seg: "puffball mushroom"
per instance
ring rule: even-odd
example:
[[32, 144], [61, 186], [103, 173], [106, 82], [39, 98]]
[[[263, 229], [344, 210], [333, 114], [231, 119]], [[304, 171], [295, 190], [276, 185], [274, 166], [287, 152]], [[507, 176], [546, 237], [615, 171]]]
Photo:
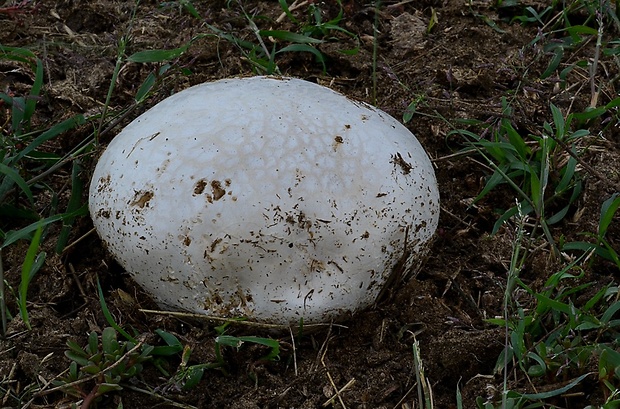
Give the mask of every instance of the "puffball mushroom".
[[96, 165], [90, 189], [90, 211], [96, 229], [112, 255], [162, 307], [224, 317], [242, 316], [263, 323], [321, 322], [337, 318], [373, 304], [389, 277], [415, 267], [438, 223], [439, 196], [432, 164], [417, 139], [400, 123], [381, 110], [350, 99], [326, 87], [295, 78], [253, 77], [222, 80], [191, 87], [162, 101], [129, 124], [109, 145]]

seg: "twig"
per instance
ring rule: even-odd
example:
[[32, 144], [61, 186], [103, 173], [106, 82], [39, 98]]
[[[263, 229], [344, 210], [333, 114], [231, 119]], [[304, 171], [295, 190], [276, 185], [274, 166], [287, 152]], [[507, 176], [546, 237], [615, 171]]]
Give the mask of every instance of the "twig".
[[5, 393], [1, 401], [2, 407], [5, 407], [10, 396], [11, 396], [11, 392], [14, 391], [12, 387], [9, 384], [14, 376], [15, 375], [15, 371], [17, 367], [17, 363], [15, 362], [12, 366], [9, 372], [8, 376], [2, 379], [2, 384], [6, 384], [7, 386], [5, 390]]
[[127, 118], [140, 104], [136, 102], [133, 102], [131, 106], [123, 113], [118, 117], [110, 122], [105, 129], [100, 132], [99, 132], [98, 136], [100, 137], [105, 134], [109, 132], [121, 122]]
[[271, 61], [271, 55], [263, 40], [259, 29], [254, 22], [246, 12], [244, 7], [243, 6], [240, 1], [237, 1], [237, 2], [241, 9], [253, 32], [254, 33], [268, 60]]
[[620, 184], [612, 182], [597, 171], [591, 166], [580, 158], [576, 153], [574, 153], [566, 143], [560, 139], [557, 138], [553, 135], [548, 135], [556, 142], [572, 157], [584, 168], [591, 174], [604, 183], [607, 187], [616, 192], [620, 192]]
[[398, 8], [402, 6], [412, 2], [416, 0], [404, 0], [397, 3], [390, 5], [387, 6], [388, 9], [393, 9]]
[[431, 160], [433, 163], [463, 156], [466, 156], [477, 152], [478, 151], [474, 148], [471, 148], [463, 150], [454, 153], [437, 158]]
[[154, 392], [136, 387], [131, 385], [127, 385], [123, 384], [123, 387], [134, 391], [158, 398], [164, 401], [168, 404], [175, 407], [186, 409], [198, 409], [194, 406], [188, 405], [171, 400], [160, 394]]
[[21, 407], [21, 409], [28, 409], [32, 404], [37, 397], [43, 395], [37, 395], [42, 393], [53, 381], [61, 376], [65, 373], [69, 371], [69, 369], [68, 368], [48, 381], [42, 386], [41, 390], [34, 395], [26, 404]]
[[335, 394], [326, 402], [321, 406], [325, 407], [332, 403], [337, 397], [343, 409], [347, 409], [340, 393], [355, 383], [355, 378], [351, 379], [342, 389], [338, 389], [324, 361], [325, 356], [328, 350], [328, 344], [329, 336], [324, 344], [325, 347], [321, 356], [321, 362], [322, 366], [326, 369], [326, 374], [335, 392]]
[[601, 10], [597, 10], [597, 21], [599, 26], [597, 32], [597, 39], [595, 48], [595, 52], [592, 63], [590, 67], [590, 78], [591, 94], [590, 107], [594, 109], [597, 105], [599, 93], [597, 89], [595, 80], [598, 67], [601, 45], [602, 47], [603, 26], [602, 15]]
[[315, 362], [311, 367], [311, 372], [315, 371], [318, 364], [320, 362], [330, 340], [331, 335], [332, 327], [330, 326], [325, 337], [325, 339], [318, 351], [317, 356]]
[[[209, 320], [221, 323], [227, 323], [245, 326], [262, 328], [283, 330], [290, 329], [289, 325], [272, 324], [255, 322], [246, 320], [241, 320], [233, 318], [227, 318], [212, 316], [204, 314], [180, 312], [176, 311], [167, 311], [143, 309], [139, 309], [139, 311], [148, 314], [168, 315], [172, 317], [191, 318], [205, 320]], [[336, 326], [342, 328], [348, 328], [347, 326], [329, 323], [318, 323], [316, 324], [304, 324], [304, 328], [316, 329], [316, 328]]]
[[[350, 387], [354, 385], [356, 381], [354, 377], [348, 383], [335, 393], [335, 395], [333, 396], [322, 405], [322, 407], [326, 407], [333, 403], [333, 402], [337, 396], [338, 397], [342, 406], [346, 409], [346, 407], [342, 401], [340, 394]], [[328, 371], [327, 374], [330, 378], [331, 381], [331, 375], [330, 377], [329, 372]], [[335, 388], [335, 386], [332, 380], [332, 384]]]
[[17, 14], [23, 14], [34, 9], [28, 5], [29, 0], [23, 0], [22, 2], [17, 4], [13, 6], [5, 7], [0, 8], [0, 14], [5, 14], [9, 16], [14, 19]]
[[373, 35], [372, 63], [372, 104], [376, 106], [377, 104], [377, 63], [379, 35], [379, 17], [380, 11], [379, 11], [381, 0], [375, 0], [373, 4], [374, 10]]
[[67, 252], [66, 251], [74, 246], [83, 240], [88, 236], [97, 230], [93, 226], [93, 228], [83, 235], [71, 243], [66, 246], [65, 247], [62, 252], [63, 254]]
[[80, 293], [85, 301], [86, 300], [89, 299], [88, 298], [80, 281], [78, 277], [74, 267], [72, 263], [69, 263], [69, 269], [71, 274], [75, 281]]
[[393, 408], [394, 409], [403, 408], [406, 406], [401, 406], [402, 404], [410, 393], [417, 387], [417, 383], [413, 384], [415, 385], [412, 385], [397, 403]]
[[[306, 0], [299, 3], [297, 2], [300, 0], [295, 0], [291, 6], [289, 6], [289, 12], [291, 12], [308, 4], [308, 1]], [[283, 21], [287, 14], [286, 12], [282, 12], [280, 16], [276, 19], [276, 23], [280, 23]]]
[[296, 348], [294, 336], [292, 331], [292, 327], [289, 327], [290, 334], [292, 343], [293, 354], [294, 372], [296, 377], [298, 376], [298, 372], [296, 356]]

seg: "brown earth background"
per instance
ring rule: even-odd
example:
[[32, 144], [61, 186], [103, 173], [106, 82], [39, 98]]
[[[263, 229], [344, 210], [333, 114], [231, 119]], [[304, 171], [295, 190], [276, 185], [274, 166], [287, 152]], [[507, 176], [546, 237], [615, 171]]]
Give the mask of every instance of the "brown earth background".
[[[190, 390], [176, 389], [156, 367], [149, 365], [121, 391], [105, 395], [96, 405], [101, 408], [184, 407], [215, 408], [314, 408], [327, 407], [368, 408], [418, 408], [413, 346], [416, 339], [437, 409], [457, 407], [457, 384], [465, 408], [476, 407], [475, 398], [501, 400], [503, 376], [493, 371], [504, 344], [504, 329], [485, 320], [502, 315], [505, 289], [515, 235], [515, 223], [510, 221], [494, 235], [489, 234], [500, 214], [513, 205], [516, 195], [505, 183], [474, 204], [492, 170], [478, 154], [458, 154], [466, 145], [463, 137], [450, 131], [469, 126], [460, 120], [473, 119], [494, 125], [508, 114], [501, 107], [505, 97], [512, 108], [509, 118], [521, 135], [541, 135], [544, 122], [552, 122], [551, 102], [565, 115], [608, 103], [617, 96], [618, 63], [613, 55], [596, 55], [596, 36], [565, 52], [559, 65], [549, 76], [543, 76], [554, 56], [545, 46], [566, 36], [566, 32], [549, 33], [550, 24], [510, 22], [530, 7], [541, 12], [550, 5], [544, 2], [502, 2], [453, 0], [383, 1], [378, 5], [352, 0], [313, 2], [292, 11], [298, 24], [285, 15], [278, 1], [193, 1], [200, 18], [190, 15], [182, 2], [68, 1], [9, 2], [0, 9], [0, 45], [30, 49], [44, 64], [44, 83], [32, 129], [45, 129], [76, 114], [97, 115], [103, 111], [111, 81], [115, 86], [107, 108], [113, 126], [101, 136], [97, 151], [81, 157], [81, 180], [87, 185], [97, 154], [129, 121], [170, 94], [202, 82], [260, 73], [246, 53], [211, 28], [257, 44], [248, 15], [260, 29], [299, 31], [312, 4], [325, 22], [343, 13], [339, 26], [349, 32], [331, 31], [317, 47], [325, 57], [325, 70], [312, 53], [284, 52], [274, 58], [281, 74], [324, 84], [352, 98], [369, 102], [399, 119], [416, 107], [408, 124], [434, 161], [443, 204], [440, 224], [428, 258], [414, 279], [395, 288], [392, 298], [333, 327], [292, 339], [290, 333], [271, 335], [246, 326], [231, 326], [229, 334], [273, 336], [281, 342], [280, 360], [264, 362], [266, 347], [252, 344], [223, 350], [228, 372], [207, 370], [199, 384]], [[147, 335], [149, 343], [162, 343], [153, 330], [163, 328], [192, 349], [190, 364], [214, 362], [214, 323], [144, 313], [138, 308], [157, 308], [105, 251], [95, 232], [85, 236], [93, 227], [88, 215], [75, 221], [67, 249], [58, 256], [52, 249], [62, 226], [50, 225], [43, 246], [49, 256], [27, 291], [31, 331], [17, 315], [15, 296], [7, 295], [8, 310], [17, 317], [9, 321], [6, 338], [0, 341], [0, 396], [3, 407], [67, 407], [80, 400], [58, 392], [34, 396], [35, 392], [52, 388], [50, 382], [70, 366], [64, 353], [68, 339], [85, 346], [88, 333], [108, 327], [97, 294], [97, 276], [101, 282], [108, 307], [119, 325]], [[597, 232], [600, 207], [618, 185], [620, 154], [617, 119], [613, 114], [591, 123], [580, 156], [584, 189], [563, 220], [551, 227], [555, 240], [583, 240], [582, 232]], [[535, 290], [565, 262], [553, 258], [545, 238], [535, 237], [520, 277]], [[44, 179], [36, 190], [36, 210], [44, 216], [55, 203], [65, 209], [71, 193], [71, 163]], [[25, 64], [0, 58], [0, 92], [27, 96], [35, 78]], [[550, 401], [547, 407], [579, 408], [605, 401], [596, 377], [592, 375], [567, 394]], [[574, 283], [596, 283], [574, 301], [578, 306], [588, 295], [616, 281], [617, 266], [596, 258], [582, 265], [584, 275]], [[523, 392], [539, 392], [564, 386], [576, 373], [534, 380], [514, 371], [508, 379], [508, 387]], [[7, 285], [16, 290], [28, 243], [22, 240], [4, 250], [3, 264]], [[90, 122], [46, 143], [45, 150], [61, 155], [80, 143], [94, 130]], [[130, 63], [125, 57], [144, 50], [170, 50], [190, 44], [186, 51], [166, 62]], [[149, 74], [159, 71], [170, 63], [143, 104], [136, 106], [134, 97]], [[579, 61], [591, 62], [597, 57], [597, 72], [579, 66], [560, 79], [562, 70]], [[29, 221], [2, 216], [3, 231], [25, 227]], [[9, 130], [10, 107], [0, 104], [0, 125]], [[567, 14], [575, 25], [587, 21], [587, 14], [580, 10]], [[113, 78], [121, 39], [127, 42], [117, 76]], [[617, 220], [609, 228], [608, 241], [617, 243], [619, 231]], [[181, 360], [178, 354], [163, 363], [173, 374]], [[610, 23], [602, 37], [607, 42], [618, 34]], [[287, 45], [279, 39], [265, 37], [268, 48]], [[563, 10], [554, 2], [547, 21]], [[582, 373], [597, 370], [595, 359]], [[339, 398], [328, 401], [345, 384]]]

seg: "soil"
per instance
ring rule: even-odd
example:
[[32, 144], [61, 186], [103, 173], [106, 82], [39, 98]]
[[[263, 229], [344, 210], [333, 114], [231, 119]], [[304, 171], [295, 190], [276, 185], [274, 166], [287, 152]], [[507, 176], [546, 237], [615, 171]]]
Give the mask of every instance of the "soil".
[[[514, 204], [515, 192], [502, 186], [477, 203], [473, 203], [491, 172], [479, 156], [455, 154], [465, 147], [462, 137], [451, 132], [460, 120], [473, 119], [492, 124], [509, 114], [502, 110], [502, 98], [509, 98], [514, 111], [508, 117], [521, 133], [540, 135], [544, 121], [551, 122], [550, 101], [565, 113], [583, 111], [593, 101], [587, 70], [572, 70], [563, 81], [558, 72], [579, 61], [591, 61], [595, 54], [596, 38], [565, 55], [559, 69], [544, 79], [543, 74], [553, 56], [544, 47], [555, 38], [538, 39], [539, 26], [508, 21], [529, 7], [542, 11], [548, 5], [533, 0], [498, 9], [491, 1], [466, 2], [458, 0], [383, 1], [378, 9], [358, 0], [342, 0], [343, 18], [339, 25], [355, 36], [340, 31], [335, 39], [317, 46], [326, 57], [325, 68], [309, 53], [286, 52], [275, 56], [280, 73], [324, 84], [350, 97], [371, 103], [400, 119], [412, 101], [420, 101], [408, 124], [434, 161], [442, 199], [440, 224], [426, 261], [412, 279], [395, 287], [388, 299], [331, 327], [297, 336], [232, 325], [228, 334], [273, 336], [281, 342], [280, 360], [264, 362], [266, 347], [252, 344], [223, 350], [228, 371], [207, 370], [198, 386], [186, 391], [176, 388], [151, 364], [119, 392], [107, 394], [96, 406], [102, 408], [174, 407], [227, 408], [406, 408], [419, 407], [413, 345], [417, 342], [436, 408], [456, 408], [458, 386], [465, 408], [476, 407], [475, 398], [499, 398], [503, 377], [493, 370], [505, 343], [503, 329], [485, 319], [503, 315], [504, 290], [515, 237], [514, 223], [508, 222], [495, 236], [490, 234], [500, 213]], [[126, 114], [100, 137], [101, 149], [133, 118], [168, 95], [198, 83], [254, 73], [252, 63], [235, 45], [216, 35], [206, 24], [251, 42], [257, 41], [244, 13], [254, 18], [259, 28], [296, 31], [299, 27], [285, 16], [278, 2], [247, 0], [240, 3], [217, 0], [192, 2], [202, 20], [188, 14], [180, 2], [106, 0], [102, 1], [67, 0], [32, 2], [26, 0], [0, 8], [0, 45], [28, 48], [44, 61], [44, 87], [34, 119], [34, 129], [45, 129], [76, 114], [95, 115], [102, 112], [111, 80], [115, 83], [108, 110]], [[64, 353], [68, 339], [85, 346], [88, 333], [108, 326], [97, 295], [97, 277], [101, 282], [107, 304], [119, 325], [146, 335], [163, 328], [192, 348], [190, 364], [215, 362], [215, 324], [204, 320], [143, 313], [138, 308], [157, 308], [105, 251], [87, 215], [75, 222], [66, 252], [54, 256], [54, 247], [61, 227], [54, 225], [46, 233], [47, 261], [28, 288], [31, 331], [18, 316], [10, 320], [6, 339], [0, 341], [0, 393], [3, 407], [68, 407], [77, 400], [58, 391], [33, 397], [31, 391], [52, 389], [49, 383], [70, 366]], [[555, 240], [582, 240], [581, 232], [596, 232], [601, 204], [619, 187], [620, 142], [617, 127], [594, 121], [580, 167], [585, 191], [563, 220], [551, 227]], [[135, 108], [134, 97], [148, 74], [159, 72], [165, 63], [122, 63], [117, 77], [114, 73], [120, 42], [126, 41], [126, 56], [142, 50], [175, 49], [195, 39], [191, 46], [173, 61], [146, 102]], [[520, 277], [529, 285], [539, 289], [560, 264], [543, 238], [536, 238]], [[41, 214], [48, 214], [52, 205], [64, 209], [70, 196], [71, 165], [66, 165], [36, 188], [36, 207]], [[26, 96], [35, 79], [28, 68], [18, 62], [0, 58], [0, 84], [2, 92]], [[618, 68], [611, 56], [601, 56], [594, 80], [599, 88], [597, 107], [614, 99]], [[571, 409], [603, 402], [593, 377], [553, 403]], [[3, 264], [7, 284], [17, 290], [27, 243], [19, 242], [3, 251]], [[584, 266], [583, 282], [595, 282], [592, 292], [617, 279], [616, 267], [598, 259]], [[92, 123], [66, 133], [46, 144], [46, 149], [57, 154], [66, 153], [92, 132]], [[524, 392], [552, 389], [568, 379], [531, 382], [522, 376], [510, 376], [509, 387]], [[335, 2], [316, 3], [324, 21], [337, 17], [340, 8]], [[80, 178], [87, 184], [97, 155], [83, 156]], [[3, 231], [25, 227], [29, 220], [2, 218]], [[612, 244], [620, 240], [617, 219], [607, 235]], [[176, 356], [163, 363], [174, 374], [181, 357]], [[0, 104], [0, 121], [5, 124], [11, 112]], [[7, 297], [9, 312], [18, 313], [14, 296]], [[302, 22], [307, 18], [304, 7], [292, 12]], [[584, 22], [584, 14], [570, 14], [576, 25]], [[159, 343], [157, 336], [149, 335], [148, 342]], [[357, 53], [342, 53], [357, 47]], [[157, 394], [143, 392], [152, 387]]]

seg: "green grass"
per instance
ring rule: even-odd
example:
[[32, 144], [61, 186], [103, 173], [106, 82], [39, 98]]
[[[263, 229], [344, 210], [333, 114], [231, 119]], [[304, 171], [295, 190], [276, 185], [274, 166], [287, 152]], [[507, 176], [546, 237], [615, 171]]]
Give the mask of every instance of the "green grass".
[[[521, 212], [515, 226], [516, 231], [504, 299], [504, 317], [486, 320], [505, 328], [505, 348], [498, 358], [495, 370], [504, 377], [502, 395], [488, 401], [478, 397], [477, 404], [480, 409], [549, 407], [547, 401], [576, 390], [583, 391], [585, 379], [596, 379], [600, 394], [605, 400], [604, 408], [617, 407], [620, 403], [618, 392], [620, 385], [620, 355], [617, 351], [620, 341], [620, 319], [615, 318], [620, 308], [620, 290], [615, 283], [608, 284], [591, 293], [597, 282], [583, 282], [586, 274], [582, 266], [589, 252], [567, 264], [559, 271], [551, 275], [540, 288], [534, 289], [519, 278], [528, 251], [524, 247], [525, 217]], [[525, 384], [534, 390], [538, 387], [558, 384], [563, 386], [543, 392], [525, 393], [510, 389], [508, 384]], [[589, 296], [577, 306], [573, 300]], [[587, 387], [586, 393], [594, 394], [592, 390]], [[597, 358], [598, 364], [593, 365], [593, 358]]]
[[[505, 328], [505, 348], [498, 358], [495, 371], [503, 377], [502, 393], [489, 399], [478, 398], [477, 405], [480, 409], [501, 408], [565, 407], [556, 405], [560, 396], [563, 405], [568, 405], [582, 393], [590, 394], [603, 400], [599, 408], [615, 408], [620, 406], [620, 321], [617, 317], [620, 309], [620, 291], [612, 276], [606, 285], [586, 280], [604, 258], [620, 269], [617, 251], [606, 236], [620, 205], [619, 188], [590, 167], [584, 159], [596, 140], [595, 129], [602, 135], [617, 123], [620, 99], [611, 97], [610, 101], [601, 103], [601, 92], [606, 86], [597, 74], [602, 59], [618, 65], [618, 40], [610, 40], [607, 31], [618, 33], [618, 17], [610, 2], [571, 1], [563, 9], [558, 1], [541, 10], [520, 6], [517, 2], [503, 1], [496, 4], [501, 11], [513, 13], [508, 22], [540, 26], [539, 35], [524, 48], [524, 53], [537, 47], [543, 52], [533, 56], [535, 62], [545, 62], [537, 77], [530, 64], [524, 66], [520, 86], [531, 81], [557, 80], [561, 90], [567, 88], [576, 74], [589, 79], [589, 104], [579, 112], [571, 108], [562, 110], [552, 103], [548, 107], [547, 119], [536, 131], [522, 129], [515, 122], [514, 110], [518, 103], [518, 90], [508, 91], [502, 102], [502, 115], [493, 121], [472, 120], [458, 121], [448, 136], [462, 139], [465, 147], [460, 154], [477, 155], [489, 169], [484, 186], [474, 199], [474, 203], [484, 202], [500, 191], [515, 199], [513, 203], [493, 197], [494, 203], [504, 203], [498, 210], [492, 234], [508, 231], [513, 240], [513, 248], [505, 285], [503, 315], [487, 321]], [[597, 231], [582, 234], [588, 241], [567, 241], [563, 234], [558, 235], [583, 198], [584, 178], [598, 179], [613, 193], [602, 203]], [[545, 271], [529, 271], [528, 275], [546, 279], [545, 284], [534, 287], [521, 278], [522, 270], [533, 268], [527, 261], [538, 246], [539, 237], [548, 242], [548, 252], [562, 267], [550, 275]], [[411, 103], [403, 118], [410, 121], [425, 97], [419, 95]], [[579, 51], [588, 43], [593, 44], [591, 58], [587, 61]], [[544, 392], [535, 392], [546, 385], [561, 385]], [[511, 384], [534, 391], [526, 393], [516, 390]], [[462, 406], [462, 398], [457, 386], [457, 403]]]
[[[28, 95], [0, 94], [1, 108], [8, 108], [9, 120], [0, 130], [0, 213], [5, 221], [0, 228], [0, 307], [2, 326], [0, 336], [5, 336], [8, 322], [19, 317], [30, 330], [28, 290], [37, 273], [44, 269], [47, 254], [50, 250], [60, 255], [75, 237], [74, 226], [77, 219], [87, 214], [84, 192], [84, 158], [96, 151], [101, 136], [108, 132], [148, 98], [169, 75], [180, 70], [175, 63], [197, 40], [214, 34], [199, 34], [184, 46], [170, 50], [146, 50], [126, 55], [131, 36], [123, 36], [118, 43], [116, 63], [101, 113], [89, 117], [77, 115], [50, 125], [37, 122], [37, 110], [43, 87], [43, 64], [40, 58], [28, 49], [0, 46], [0, 58], [17, 63], [31, 71], [34, 79]], [[82, 401], [81, 407], [93, 406], [105, 395], [119, 391], [128, 386], [127, 381], [140, 375], [145, 365], [154, 365], [169, 379], [168, 384], [184, 390], [196, 387], [206, 369], [220, 369], [225, 373], [227, 365], [222, 354], [222, 348], [240, 348], [245, 342], [266, 346], [267, 352], [263, 360], [279, 359], [279, 343], [273, 339], [251, 336], [235, 336], [224, 333], [225, 326], [215, 341], [217, 362], [190, 364], [191, 350], [170, 333], [160, 330], [155, 330], [164, 344], [152, 346], [142, 341], [143, 336], [132, 329], [127, 330], [116, 323], [105, 302], [102, 287], [98, 287], [102, 311], [109, 325], [101, 333], [90, 332], [86, 346], [82, 346], [73, 341], [68, 341], [66, 355], [70, 362], [65, 375], [56, 382], [56, 388], [49, 390], [35, 385], [22, 396], [10, 396], [16, 402], [22, 402], [33, 396], [43, 396], [54, 390], [60, 390]], [[127, 63], [156, 63], [155, 67], [137, 89], [132, 106], [119, 110], [111, 109], [120, 68]], [[19, 285], [14, 290], [5, 279], [1, 253], [18, 245], [21, 240], [27, 242], [27, 250], [23, 257]], [[67, 133], [84, 127], [89, 126], [93, 131], [66, 153], [58, 154], [48, 148], [50, 144]], [[313, 44], [322, 42], [307, 34], [267, 31], [260, 31], [259, 35], [297, 44]], [[71, 169], [66, 185], [70, 187], [68, 194], [50, 182], [62, 168]], [[41, 209], [36, 199], [44, 191], [52, 197], [51, 205]], [[166, 372], [171, 360], [178, 356], [182, 359], [179, 367], [173, 375]], [[331, 22], [322, 22], [316, 26], [329, 32], [336, 29]], [[62, 223], [58, 234], [49, 234], [54, 223]], [[301, 47], [284, 47], [280, 52], [303, 51]], [[11, 296], [15, 299], [16, 311], [9, 308]], [[164, 401], [171, 403], [167, 398], [157, 395]], [[60, 201], [61, 194], [69, 199]]]
[[578, 250], [587, 253], [593, 252], [597, 255], [611, 261], [620, 269], [620, 257], [617, 251], [607, 239], [607, 232], [620, 206], [620, 192], [616, 192], [602, 204], [597, 232], [589, 233], [583, 233], [583, 236], [593, 239], [591, 242], [582, 241], [574, 242], [568, 242], [563, 246], [563, 250], [568, 251]]
[[[459, 140], [464, 147], [458, 154], [468, 156], [474, 155], [487, 170], [483, 188], [476, 194], [471, 205], [493, 201], [497, 218], [490, 233], [509, 235], [513, 242], [511, 259], [506, 274], [503, 315], [487, 321], [505, 328], [505, 348], [498, 358], [495, 373], [503, 378], [501, 393], [491, 398], [477, 398], [476, 405], [480, 409], [501, 408], [570, 407], [572, 392], [591, 394], [603, 400], [597, 408], [620, 408], [620, 321], [617, 317], [620, 309], [620, 295], [617, 281], [612, 276], [606, 285], [587, 280], [605, 259], [620, 270], [620, 261], [615, 244], [607, 238], [610, 226], [617, 222], [617, 211], [620, 206], [620, 188], [590, 166], [586, 158], [599, 135], [613, 134], [612, 128], [619, 122], [620, 100], [599, 73], [602, 63], [620, 67], [618, 4], [605, 1], [577, 0], [563, 3], [555, 1], [539, 10], [514, 1], [498, 1], [496, 5], [505, 23], [539, 26], [538, 35], [521, 50], [528, 58], [520, 69], [519, 89], [507, 90], [502, 101], [502, 113], [496, 117], [484, 119], [452, 120], [436, 113], [430, 115], [423, 113], [430, 106], [424, 93], [415, 94], [403, 115], [403, 122], [411, 122], [416, 115], [427, 115], [447, 123], [452, 127], [447, 140]], [[588, 104], [561, 109], [553, 103], [548, 104], [547, 119], [535, 128], [518, 121], [514, 111], [519, 107], [521, 87], [532, 83], [545, 85], [547, 81], [554, 81], [559, 91], [567, 90], [579, 77], [588, 79], [578, 90], [589, 97]], [[562, 231], [582, 204], [585, 179], [598, 180], [609, 193], [601, 206], [597, 232], [582, 232], [583, 241], [568, 241]], [[546, 249], [549, 257], [562, 266], [554, 273], [543, 271], [528, 271], [528, 275], [545, 279], [544, 285], [534, 287], [521, 278], [522, 271], [533, 267], [527, 262], [542, 249]], [[469, 10], [497, 31], [503, 31], [501, 23]], [[465, 407], [458, 384], [456, 390], [457, 407]], [[585, 59], [583, 51], [588, 44], [592, 56]], [[563, 406], [555, 406], [562, 395]], [[549, 390], [545, 385], [561, 385]], [[536, 393], [538, 387], [545, 388], [545, 392]], [[547, 242], [546, 246], [540, 244], [540, 238]], [[524, 393], [526, 388], [535, 392]]]
[[[245, 21], [252, 36], [242, 36], [237, 33], [228, 32], [204, 21], [203, 24], [209, 29], [210, 34], [227, 41], [236, 47], [255, 74], [271, 75], [276, 74], [282, 74], [278, 65], [278, 60], [285, 54], [294, 53], [311, 54], [326, 72], [328, 61], [326, 56], [320, 49], [320, 45], [329, 42], [353, 44], [351, 48], [343, 48], [339, 51], [345, 55], [357, 54], [359, 47], [359, 41], [356, 35], [342, 27], [343, 11], [340, 0], [335, 1], [339, 8], [338, 14], [325, 20], [321, 3], [310, 2], [304, 10], [291, 10], [286, 0], [279, 0], [279, 4], [289, 23], [295, 30], [272, 29], [271, 27], [280, 26], [281, 22], [256, 13], [252, 14], [246, 11], [245, 5], [242, 0], [228, 0], [227, 7], [238, 12]], [[170, 5], [176, 3], [179, 9], [183, 9], [192, 16], [200, 20], [204, 20], [190, 0], [182, 0], [166, 3]]]
[[[179, 339], [171, 333], [160, 329], [154, 331], [164, 345], [150, 345], [144, 341], [149, 334], [138, 334], [134, 328], [124, 329], [114, 319], [106, 303], [102, 288], [98, 285], [99, 298], [104, 317], [110, 326], [103, 329], [100, 335], [94, 331], [89, 334], [85, 347], [72, 340], [67, 341], [67, 349], [64, 355], [71, 361], [64, 376], [54, 382], [55, 387], [50, 390], [43, 390], [38, 394], [47, 394], [59, 390], [81, 401], [81, 408], [87, 408], [101, 400], [103, 396], [118, 392], [131, 385], [131, 379], [139, 378], [146, 366], [154, 366], [167, 381], [155, 389], [165, 392], [194, 389], [201, 381], [206, 370], [219, 370], [226, 376], [228, 365], [223, 355], [223, 348], [233, 348], [237, 350], [247, 343], [267, 347], [267, 354], [258, 360], [263, 362], [276, 361], [280, 359], [280, 343], [274, 339], [256, 336], [235, 336], [226, 334], [227, 328], [235, 322], [230, 321], [214, 329], [216, 334], [214, 345], [215, 362], [199, 363], [190, 363], [192, 349], [187, 345], [183, 345]], [[180, 364], [172, 375], [166, 369], [180, 354]], [[176, 403], [156, 393], [155, 395], [171, 405]], [[154, 390], [138, 390], [143, 393], [152, 394]], [[250, 372], [249, 376], [257, 380], [256, 375]]]
[[[108, 132], [148, 98], [174, 70], [173, 61], [185, 52], [191, 43], [176, 50], [163, 51], [153, 50], [126, 55], [128, 37], [123, 37], [119, 40], [115, 68], [101, 113], [89, 117], [79, 114], [52, 124], [39, 124], [35, 121], [43, 84], [43, 64], [39, 57], [27, 49], [0, 45], [0, 60], [12, 61], [31, 71], [34, 78], [30, 91], [27, 95], [16, 95], [0, 92], [0, 104], [8, 109], [9, 116], [4, 127], [0, 128], [0, 215], [8, 222], [0, 225], [0, 315], [2, 322], [0, 337], [5, 334], [8, 320], [14, 316], [7, 307], [9, 296], [13, 293], [18, 303], [19, 315], [29, 329], [27, 292], [29, 286], [38, 271], [44, 266], [46, 251], [38, 251], [42, 247], [53, 248], [54, 253], [61, 255], [74, 234], [74, 222], [88, 212], [84, 190], [84, 177], [83, 160], [92, 154], [98, 146], [100, 137]], [[128, 63], [164, 63], [149, 74], [138, 88], [132, 106], [114, 112], [109, 108], [114, 93], [117, 76], [122, 65]], [[24, 258], [20, 283], [16, 291], [6, 284], [2, 262], [2, 252], [22, 240], [29, 242], [29, 249]], [[50, 144], [67, 134], [89, 125], [93, 131], [66, 152], [57, 153], [49, 149]], [[61, 205], [60, 197], [65, 193], [50, 182], [66, 167], [71, 167], [70, 178], [65, 186], [70, 186], [69, 200]], [[43, 209], [38, 206], [35, 197], [43, 192], [52, 197], [51, 204]], [[62, 223], [60, 234], [54, 236], [55, 243], [48, 243], [48, 232], [53, 223]]]
[[[86, 123], [87, 119], [82, 115], [75, 116], [43, 129], [36, 129], [34, 122], [43, 83], [43, 63], [33, 52], [22, 48], [0, 46], [0, 60], [11, 61], [32, 71], [34, 78], [30, 91], [27, 95], [13, 95], [6, 93], [0, 93], [0, 101], [8, 110], [10, 117], [6, 122], [7, 126], [0, 129], [0, 155], [2, 159], [0, 166], [0, 215], [12, 223], [0, 225], [0, 253], [20, 240], [31, 242], [24, 258], [20, 283], [17, 292], [7, 286], [4, 277], [4, 268], [0, 265], [0, 304], [2, 324], [2, 336], [5, 333], [8, 319], [13, 316], [7, 310], [7, 294], [14, 293], [18, 301], [19, 315], [29, 329], [30, 327], [27, 310], [27, 294], [29, 285], [36, 274], [43, 266], [46, 255], [46, 251], [39, 251], [45, 238], [48, 227], [52, 223], [62, 221], [65, 230], [59, 237], [55, 247], [58, 253], [62, 252], [66, 243], [71, 226], [76, 217], [85, 215], [87, 211], [85, 204], [81, 202], [81, 184], [79, 163], [75, 162], [72, 177], [72, 191], [68, 206], [63, 209], [59, 203], [59, 193], [45, 179], [64, 165], [75, 159], [89, 148], [88, 143], [80, 144], [65, 155], [58, 155], [46, 149], [45, 145], [61, 135]], [[52, 198], [51, 204], [45, 208], [38, 208], [34, 197], [45, 190]]]
[[491, 233], [496, 234], [504, 223], [519, 212], [533, 217], [551, 246], [555, 255], [559, 255], [559, 251], [549, 227], [563, 220], [580, 195], [582, 188], [581, 176], [576, 170], [581, 138], [590, 135], [586, 129], [571, 129], [572, 115], [565, 118], [559, 109], [552, 104], [550, 106], [553, 122], [544, 122], [540, 134], [521, 135], [512, 124], [512, 109], [504, 98], [502, 119], [489, 126], [481, 121], [476, 124], [486, 127], [480, 135], [463, 129], [450, 132], [465, 137], [467, 145], [483, 157], [494, 173], [487, 179], [484, 189], [474, 198], [474, 204], [488, 195], [493, 189], [497, 189], [500, 185], [507, 184], [517, 195], [518, 204], [510, 207], [499, 216]]
[[419, 344], [419, 340], [415, 340], [413, 344], [414, 369], [415, 373], [418, 397], [418, 408], [431, 409], [434, 407], [432, 387], [430, 380], [426, 378], [424, 367], [421, 356]]

